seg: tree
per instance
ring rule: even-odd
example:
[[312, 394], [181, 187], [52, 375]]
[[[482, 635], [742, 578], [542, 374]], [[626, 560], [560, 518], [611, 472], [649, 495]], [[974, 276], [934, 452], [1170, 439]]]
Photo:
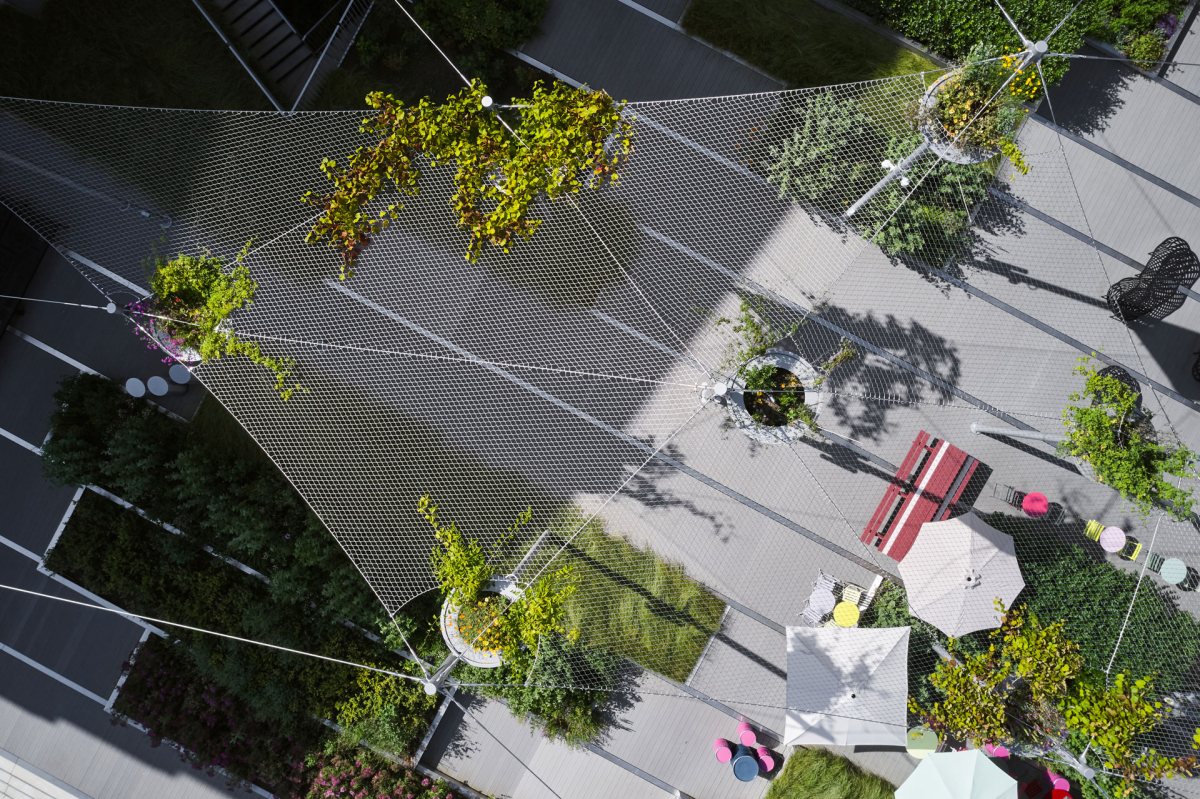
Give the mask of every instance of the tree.
[[1138, 408], [1138, 396], [1114, 376], [1102, 374], [1089, 364], [1086, 355], [1074, 371], [1086, 377], [1084, 392], [1069, 395], [1072, 402], [1088, 400], [1087, 404], [1066, 406], [1062, 414], [1068, 432], [1059, 449], [1063, 454], [1077, 457], [1092, 466], [1098, 481], [1112, 486], [1145, 517], [1158, 508], [1166, 508], [1178, 519], [1190, 519], [1193, 503], [1192, 490], [1167, 482], [1164, 475], [1189, 479], [1197, 476], [1193, 466], [1196, 455], [1187, 446], [1163, 444], [1151, 425], [1152, 414]]
[[1123, 777], [1123, 794], [1132, 793], [1136, 780], [1151, 780], [1191, 774], [1196, 757], [1169, 757], [1136, 746], [1136, 737], [1155, 728], [1168, 714], [1154, 697], [1151, 677], [1134, 678], [1119, 672], [1106, 685], [1104, 672], [1084, 668], [1078, 645], [1063, 635], [1063, 622], [1045, 625], [1022, 608], [1006, 612], [987, 652], [940, 662], [930, 680], [944, 697], [925, 710], [910, 700], [913, 711], [923, 716], [930, 727], [964, 740], [1023, 742], [1076, 747], [1078, 756], [1085, 747], [1100, 753], [1106, 767]]

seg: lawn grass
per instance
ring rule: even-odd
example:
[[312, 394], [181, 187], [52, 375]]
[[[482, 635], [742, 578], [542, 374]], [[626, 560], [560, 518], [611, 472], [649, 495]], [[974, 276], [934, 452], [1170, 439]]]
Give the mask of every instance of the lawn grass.
[[549, 528], [558, 540], [558, 546], [584, 525], [565, 550], [552, 564], [552, 568], [572, 564], [577, 581], [577, 590], [567, 603], [568, 628], [579, 629], [581, 644], [618, 653], [650, 670], [680, 682], [687, 679], [711, 637], [719, 628], [726, 604], [688, 576], [680, 565], [664, 561], [651, 551], [635, 547], [622, 538], [607, 534], [601, 521], [588, 520], [574, 507], [561, 513]]
[[890, 41], [851, 19], [826, 9], [808, 0], [693, 0], [681, 24], [688, 32], [737, 55], [793, 87], [812, 87], [884, 78], [938, 69], [936, 64]]
[[868, 773], [849, 760], [824, 749], [814, 748], [797, 748], [793, 755], [787, 760], [782, 771], [773, 781], [766, 795], [766, 799], [893, 799], [896, 787], [878, 776]]
[[0, 4], [0, 95], [71, 102], [174, 108], [257, 110], [271, 108], [269, 102], [190, 0], [48, 0], [36, 17]]

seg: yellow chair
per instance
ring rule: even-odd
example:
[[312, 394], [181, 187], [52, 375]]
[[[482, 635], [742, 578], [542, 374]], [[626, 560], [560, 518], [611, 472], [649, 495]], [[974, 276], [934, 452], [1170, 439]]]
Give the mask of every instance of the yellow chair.
[[1103, 524], [1095, 520], [1088, 520], [1085, 532], [1086, 537], [1094, 541], [1098, 541], [1101, 534], [1104, 528]]
[[1142, 549], [1143, 545], [1134, 538], [1130, 536], [1124, 549], [1119, 553], [1119, 557], [1132, 561], [1136, 561]]
[[862, 601], [865, 596], [866, 592], [862, 587], [852, 584], [844, 584], [841, 594], [841, 598], [843, 602], [847, 602], [861, 608]]

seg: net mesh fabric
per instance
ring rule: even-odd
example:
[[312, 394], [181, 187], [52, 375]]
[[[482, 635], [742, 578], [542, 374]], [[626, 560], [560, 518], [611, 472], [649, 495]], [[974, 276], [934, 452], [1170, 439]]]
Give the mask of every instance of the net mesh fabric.
[[[1106, 287], [1136, 270], [1093, 247], [1085, 151], [1031, 119], [1019, 136], [1032, 171], [1020, 177], [990, 161], [985, 194], [973, 193], [931, 152], [913, 162], [900, 195], [918, 198], [930, 219], [915, 250], [891, 256], [876, 229], [894, 208], [885, 201], [848, 222], [841, 213], [861, 196], [853, 183], [833, 180], [817, 202], [795, 202], [781, 191], [771, 166], [793, 131], [835, 108], [863, 115], [881, 135], [843, 141], [829, 159], [882, 177], [879, 163], [914, 145], [908, 116], [935, 75], [757, 95], [628, 105], [636, 148], [618, 184], [536, 208], [545, 223], [533, 239], [470, 264], [448, 201], [452, 188], [447, 168], [425, 169], [420, 196], [404, 198], [399, 218], [363, 252], [349, 281], [337, 281], [338, 256], [324, 245], [304, 243], [313, 213], [300, 196], [327, 187], [317, 165], [364, 144], [359, 112], [276, 114], [153, 110], [0, 99], [0, 200], [24, 218], [106, 295], [122, 303], [148, 284], [146, 257], [207, 249], [228, 258], [254, 239], [247, 262], [259, 287], [253, 303], [231, 317], [237, 335], [296, 361], [304, 393], [282, 403], [265, 371], [234, 357], [200, 365], [195, 373], [265, 449], [323, 520], [392, 615], [436, 584], [430, 570], [431, 529], [416, 511], [416, 498], [429, 493], [470, 537], [492, 544], [528, 505], [534, 522], [496, 556], [497, 575], [521, 567], [524, 582], [572, 563], [581, 577], [568, 614], [584, 645], [612, 649], [647, 670], [630, 679], [644, 692], [678, 692], [680, 682], [780, 730], [786, 705], [782, 626], [795, 625], [820, 571], [854, 586], [901, 583], [896, 562], [859, 539], [919, 430], [956, 444], [987, 464], [992, 477], [974, 506], [1017, 540], [1027, 584], [1047, 573], [1037, 607], [1088, 631], [1088, 665], [1118, 672], [1128, 653], [1170, 651], [1195, 662], [1197, 594], [1163, 585], [1145, 562], [1111, 560], [1132, 601], [1102, 610], [1120, 624], [1090, 624], [1098, 609], [1054, 568], [1076, 556], [1102, 557], [1081, 530], [1092, 517], [1122, 526], [1152, 550], [1200, 563], [1190, 522], [1128, 513], [1113, 490], [1088, 479], [1044, 445], [971, 434], [972, 421], [1060, 433], [1062, 409], [1083, 381], [1070, 372], [1085, 351], [1099, 350], [1134, 374], [1167, 384], [1149, 349], [1103, 303]], [[737, 372], [744, 304], [783, 337], [775, 347], [818, 366], [849, 343], [858, 354], [817, 386], [823, 436], [798, 435], [781, 444], [753, 436], [710, 388]], [[1177, 663], [1159, 677], [1159, 688], [1180, 704], [1180, 718], [1153, 734], [1160, 751], [1185, 751], [1195, 678]], [[1143, 382], [1144, 400], [1161, 434], [1187, 440], [1192, 402]], [[1031, 521], [1005, 501], [1001, 486], [1043, 491], [1064, 509], [1056, 521]], [[911, 643], [910, 686], [933, 670], [938, 658], [918, 629]], [[823, 182], [821, 163], [794, 165], [793, 182]], [[642, 628], [631, 636], [612, 621], [632, 606]], [[841, 712], [871, 718], [891, 711], [883, 706]], [[935, 182], [947, 188], [932, 197], [916, 193]], [[397, 198], [387, 193], [373, 203], [376, 213]]]

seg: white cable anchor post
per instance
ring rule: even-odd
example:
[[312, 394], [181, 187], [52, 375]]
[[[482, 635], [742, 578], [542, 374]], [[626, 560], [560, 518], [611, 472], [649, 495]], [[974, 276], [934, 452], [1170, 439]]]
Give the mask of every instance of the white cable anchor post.
[[889, 160], [884, 160], [881, 164], [881, 168], [887, 171], [886, 176], [874, 186], [845, 212], [845, 217], [849, 218], [893, 181], [899, 178], [902, 186], [907, 187], [910, 180], [905, 176], [905, 172], [922, 156], [930, 149], [930, 142], [926, 140], [921, 143], [917, 149], [898, 164], [894, 164]]

